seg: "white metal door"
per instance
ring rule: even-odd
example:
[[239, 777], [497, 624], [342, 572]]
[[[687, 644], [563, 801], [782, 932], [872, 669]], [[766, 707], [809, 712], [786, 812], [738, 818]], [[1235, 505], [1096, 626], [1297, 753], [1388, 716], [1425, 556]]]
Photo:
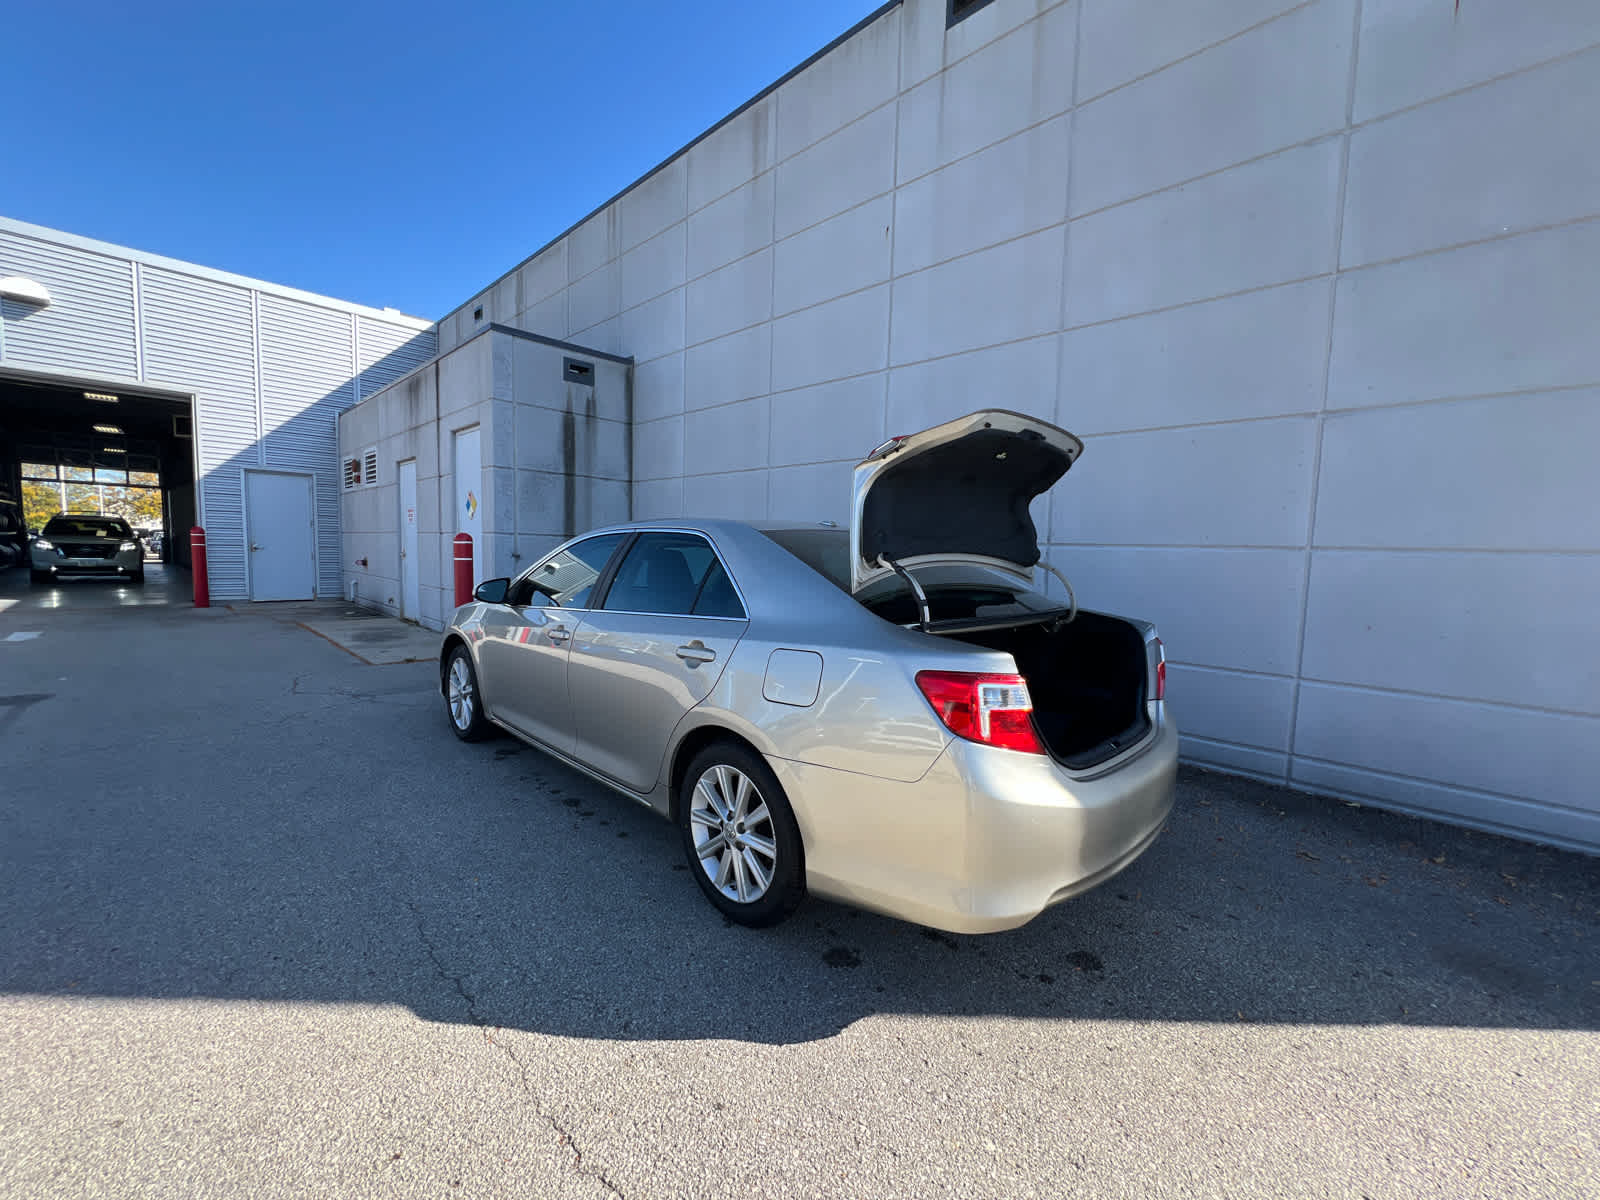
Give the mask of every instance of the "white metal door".
[[315, 562], [312, 479], [306, 475], [253, 471], [244, 472], [250, 591], [253, 601], [305, 600], [314, 598]]
[[480, 431], [477, 427], [454, 434], [454, 519], [445, 528], [454, 532], [465, 532], [472, 537], [474, 588], [482, 579], [482, 564], [484, 560], [483, 526], [481, 509], [483, 494]]
[[414, 621], [420, 618], [420, 600], [418, 566], [417, 476], [416, 461], [410, 460], [399, 464], [400, 541], [401, 615]]

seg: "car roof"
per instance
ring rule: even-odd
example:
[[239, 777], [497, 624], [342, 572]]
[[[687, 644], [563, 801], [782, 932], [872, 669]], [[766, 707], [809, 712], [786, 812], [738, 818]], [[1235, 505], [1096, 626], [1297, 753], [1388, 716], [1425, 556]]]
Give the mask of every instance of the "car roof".
[[697, 517], [685, 516], [630, 521], [601, 526], [574, 535], [570, 540], [595, 534], [647, 530], [697, 530], [709, 533], [726, 532], [734, 530], [753, 530], [758, 532], [825, 529], [845, 533], [845, 528], [837, 523], [828, 521], [782, 520], [765, 519], [750, 521], [728, 518]]

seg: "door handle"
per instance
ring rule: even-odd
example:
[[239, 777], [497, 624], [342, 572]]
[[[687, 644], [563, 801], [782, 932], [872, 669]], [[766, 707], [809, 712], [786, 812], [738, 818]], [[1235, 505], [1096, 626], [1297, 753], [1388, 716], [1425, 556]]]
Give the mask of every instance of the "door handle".
[[250, 551], [253, 552], [259, 551], [261, 547], [255, 543], [251, 543], [249, 547]]
[[571, 635], [563, 626], [557, 625], [545, 631], [545, 635], [552, 641], [557, 642], [563, 642], [568, 641]]
[[697, 640], [690, 644], [678, 647], [675, 654], [692, 667], [716, 660], [716, 652]]

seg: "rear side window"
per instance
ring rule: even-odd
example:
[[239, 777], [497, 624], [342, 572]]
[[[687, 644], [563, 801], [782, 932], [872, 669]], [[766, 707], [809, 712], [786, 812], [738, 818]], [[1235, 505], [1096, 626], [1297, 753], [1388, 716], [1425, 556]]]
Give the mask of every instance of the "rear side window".
[[641, 535], [623, 559], [602, 606], [609, 611], [738, 618], [746, 616], [728, 574], [708, 542], [695, 534], [647, 533]]
[[606, 534], [586, 539], [564, 549], [515, 582], [507, 595], [507, 603], [517, 607], [554, 605], [559, 607], [580, 609], [588, 607], [593, 588], [613, 554], [625, 539], [626, 534]]
[[850, 573], [848, 533], [842, 529], [813, 528], [760, 530], [764, 535], [846, 592], [850, 591]]

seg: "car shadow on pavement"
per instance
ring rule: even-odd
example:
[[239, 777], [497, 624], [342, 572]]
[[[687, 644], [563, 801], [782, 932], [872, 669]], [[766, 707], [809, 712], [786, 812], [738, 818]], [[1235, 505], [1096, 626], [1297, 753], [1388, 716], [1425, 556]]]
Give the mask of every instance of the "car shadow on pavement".
[[[960, 937], [811, 899], [785, 925], [757, 932], [728, 924], [698, 893], [669, 824], [513, 740], [458, 744], [439, 718], [432, 665], [370, 668], [350, 662], [273, 686], [273, 702], [214, 726], [181, 763], [128, 780], [75, 769], [61, 749], [51, 789], [15, 792], [0, 804], [0, 993], [405, 1005], [424, 1019], [600, 1039], [733, 1039], [776, 1045], [825, 1038], [881, 1013], [1070, 1020], [1387, 1024], [1600, 1029], [1600, 874], [1592, 859], [1186, 768], [1173, 821], [1152, 849], [1122, 876], [1010, 933]], [[37, 724], [29, 755], [57, 754]], [[198, 707], [226, 703], [222, 690], [195, 698]]]
[[731, 924], [705, 904], [682, 862], [675, 829], [529, 751], [528, 792], [502, 802], [553, 836], [552, 858], [575, 854], [586, 867], [530, 871], [508, 910], [504, 889], [456, 910], [454, 923], [418, 911], [418, 932], [438, 973], [456, 992], [439, 1006], [413, 1006], [431, 1020], [460, 1020], [462, 1006], [480, 1023], [576, 1037], [662, 1039], [717, 1037], [780, 1044], [828, 1036], [879, 1012], [1062, 1019], [1600, 1028], [1600, 891], [1591, 859], [1192, 769], [1183, 771], [1178, 810], [1158, 844], [1122, 876], [1012, 932], [985, 936], [956, 936], [814, 899], [776, 930], [751, 931]]

